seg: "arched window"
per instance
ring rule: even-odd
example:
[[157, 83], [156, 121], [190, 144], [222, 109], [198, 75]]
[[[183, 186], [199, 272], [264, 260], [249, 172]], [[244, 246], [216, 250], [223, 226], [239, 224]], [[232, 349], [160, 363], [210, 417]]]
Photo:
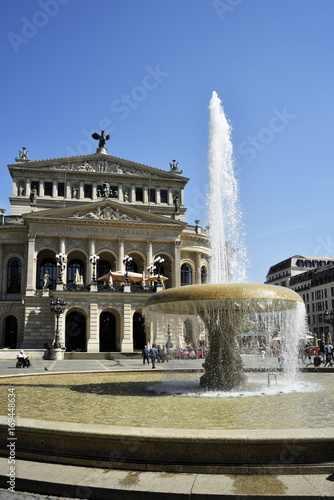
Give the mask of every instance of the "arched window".
[[97, 264], [97, 273], [96, 275], [97, 279], [107, 274], [108, 274], [111, 269], [111, 265], [109, 261], [105, 260], [99, 260]]
[[202, 266], [201, 269], [201, 284], [206, 284], [207, 282], [207, 272], [205, 266]]
[[68, 266], [67, 277], [67, 284], [73, 284], [74, 282], [75, 274], [78, 269], [78, 271], [79, 275], [83, 277], [83, 282], [84, 280], [84, 266], [83, 262], [79, 259], [73, 259], [69, 262]]
[[129, 272], [133, 272], [138, 273], [138, 265], [133, 259], [128, 265], [127, 267]]
[[21, 289], [21, 260], [15, 257], [10, 259], [8, 263], [7, 274], [7, 293], [20, 293]]
[[182, 264], [181, 269], [181, 286], [190, 285], [192, 284], [192, 270], [190, 265], [185, 263], [186, 264]]
[[37, 286], [38, 288], [42, 288], [43, 286], [43, 279], [46, 271], [48, 271], [50, 276], [50, 285], [51, 285], [56, 282], [57, 276], [57, 266], [55, 260], [51, 258], [46, 258], [41, 261], [41, 265], [40, 270]]

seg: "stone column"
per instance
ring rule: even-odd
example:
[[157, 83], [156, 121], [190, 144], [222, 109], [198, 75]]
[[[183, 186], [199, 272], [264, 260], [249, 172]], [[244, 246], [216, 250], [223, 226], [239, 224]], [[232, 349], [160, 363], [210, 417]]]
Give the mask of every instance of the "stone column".
[[182, 206], [183, 208], [184, 204], [184, 188], [181, 188], [180, 191], [180, 206]]
[[[96, 253], [95, 250], [96, 246], [95, 248], [96, 239], [94, 238], [90, 238], [89, 241], [90, 254], [89, 257]], [[90, 283], [92, 281], [93, 271], [93, 264], [92, 264], [89, 259], [89, 280], [87, 275], [86, 279], [86, 283]], [[97, 270], [95, 265], [95, 274]]]
[[79, 199], [83, 199], [84, 197], [84, 182], [82, 181], [80, 181], [79, 188]]
[[65, 188], [65, 195], [66, 199], [71, 199], [71, 181], [67, 180]]
[[93, 300], [90, 304], [89, 309], [90, 313], [89, 328], [87, 342], [87, 352], [99, 352], [99, 315], [98, 304]]
[[148, 186], [144, 186], [143, 191], [143, 203], [146, 204], [148, 203]]
[[93, 200], [97, 200], [97, 184], [95, 181], [92, 185], [92, 198]]
[[25, 195], [29, 198], [31, 193], [31, 179], [29, 178], [27, 178], [26, 183]]
[[131, 298], [129, 297], [124, 298], [123, 311], [123, 338], [121, 342], [121, 352], [133, 352], [133, 336], [132, 319]]
[[123, 271], [125, 270], [123, 262], [124, 256], [124, 240], [123, 238], [119, 238], [118, 241], [118, 271]]
[[200, 254], [198, 251], [196, 254], [196, 258], [195, 267], [196, 265], [195, 272], [195, 284], [201, 284], [201, 271], [200, 258]]
[[181, 241], [177, 239], [174, 243], [174, 264], [175, 262], [174, 269], [174, 286], [176, 287], [181, 285], [181, 279], [180, 275], [181, 269], [180, 271], [181, 253]]
[[152, 240], [147, 239], [147, 248], [146, 252], [147, 266], [150, 266], [152, 263], [153, 265], [153, 252], [152, 248], [153, 244]]
[[123, 186], [124, 185], [120, 184], [118, 186], [118, 200], [119, 202], [123, 202]]
[[135, 186], [133, 185], [131, 186], [130, 197], [130, 202], [134, 203], [136, 201], [135, 190]]
[[172, 188], [168, 188], [168, 205], [173, 205], [173, 192]]
[[58, 194], [57, 189], [58, 185], [58, 181], [56, 180], [53, 181], [52, 193], [52, 197], [55, 198], [56, 198]]
[[13, 177], [12, 194], [12, 196], [16, 196], [18, 195], [18, 191], [17, 178], [15, 177]]
[[65, 265], [64, 269], [63, 270], [62, 277], [63, 283], [67, 283], [67, 263], [66, 244], [66, 237], [62, 235], [60, 236], [59, 249], [59, 253], [60, 253], [64, 254], [66, 258]]
[[35, 241], [36, 235], [32, 234], [28, 234], [28, 247], [27, 270], [27, 278], [26, 295], [34, 295], [34, 291], [36, 287], [35, 281], [36, 279], [36, 260]]
[[156, 203], [157, 205], [161, 204], [161, 188], [159, 187], [160, 188], [156, 188]]
[[44, 180], [40, 180], [39, 187], [39, 197], [44, 197], [45, 193], [44, 186]]

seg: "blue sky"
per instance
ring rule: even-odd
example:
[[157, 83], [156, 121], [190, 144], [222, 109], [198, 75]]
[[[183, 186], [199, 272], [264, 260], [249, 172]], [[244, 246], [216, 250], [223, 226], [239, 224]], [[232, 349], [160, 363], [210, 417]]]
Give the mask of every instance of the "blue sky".
[[188, 207], [187, 222], [193, 224], [196, 218], [206, 225], [207, 168], [209, 103], [213, 90], [218, 93], [232, 127], [236, 174], [250, 264], [247, 281], [263, 282], [271, 265], [295, 254], [314, 255], [334, 255], [333, 197], [334, 183], [333, 147], [334, 87], [334, 1], [328, 0], [119, 0], [4, 0], [0, 22], [2, 58], [1, 141], [2, 181], [0, 187], [0, 204], [9, 211], [11, 180], [5, 165], [13, 163], [22, 145], [30, 151], [29, 157], [35, 160], [96, 152], [90, 134], [103, 128], [112, 135], [108, 145], [109, 154], [168, 170], [171, 159], [176, 159], [185, 176], [190, 177], [185, 198]]

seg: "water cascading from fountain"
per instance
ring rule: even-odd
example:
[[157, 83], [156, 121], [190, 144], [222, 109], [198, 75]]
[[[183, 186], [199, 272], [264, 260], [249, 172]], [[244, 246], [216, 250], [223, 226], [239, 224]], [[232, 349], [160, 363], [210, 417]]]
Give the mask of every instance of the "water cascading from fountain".
[[247, 271], [247, 252], [242, 237], [242, 214], [238, 201], [238, 187], [233, 168], [233, 147], [231, 139], [231, 127], [225, 115], [221, 101], [216, 92], [213, 92], [209, 107], [210, 111], [209, 140], [208, 165], [209, 173], [209, 193], [207, 199], [207, 210], [209, 226], [209, 237], [211, 249], [210, 283], [246, 282]]

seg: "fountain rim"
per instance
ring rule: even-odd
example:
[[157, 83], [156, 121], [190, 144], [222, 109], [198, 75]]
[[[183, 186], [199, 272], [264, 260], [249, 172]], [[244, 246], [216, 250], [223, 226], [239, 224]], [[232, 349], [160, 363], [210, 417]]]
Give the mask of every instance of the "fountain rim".
[[222, 284], [201, 284], [182, 286], [160, 291], [148, 298], [144, 305], [144, 309], [159, 305], [182, 301], [204, 301], [208, 302], [222, 300], [266, 300], [304, 303], [300, 295], [296, 292], [286, 287], [275, 285], [244, 283], [224, 283]]

